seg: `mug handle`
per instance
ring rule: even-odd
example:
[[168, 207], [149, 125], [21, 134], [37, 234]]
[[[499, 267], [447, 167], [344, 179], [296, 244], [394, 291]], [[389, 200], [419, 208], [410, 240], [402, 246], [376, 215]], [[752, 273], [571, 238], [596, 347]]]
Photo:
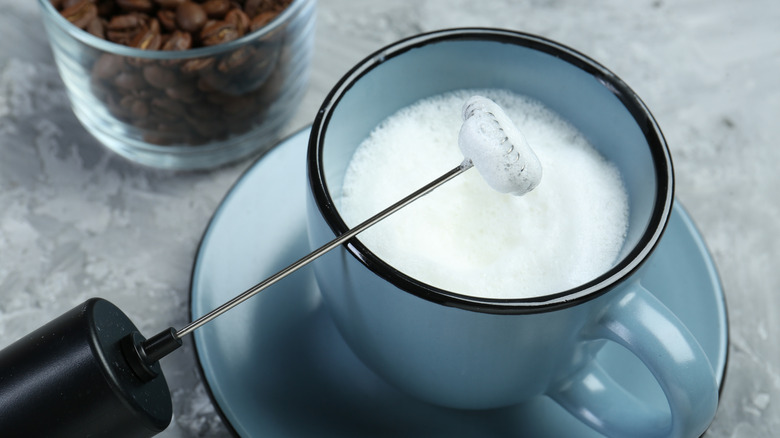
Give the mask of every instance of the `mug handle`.
[[669, 410], [649, 405], [631, 394], [612, 379], [595, 360], [590, 360], [584, 367], [565, 379], [548, 395], [571, 414], [597, 431], [609, 437], [634, 437], [638, 438], [673, 437], [685, 438], [698, 437], [704, 432], [714, 417], [718, 401], [718, 386], [708, 358], [695, 338], [677, 317], [651, 293], [634, 280], [611, 300], [603, 312], [581, 333], [585, 340], [608, 340], [623, 346], [640, 359], [655, 377], [667, 399]]

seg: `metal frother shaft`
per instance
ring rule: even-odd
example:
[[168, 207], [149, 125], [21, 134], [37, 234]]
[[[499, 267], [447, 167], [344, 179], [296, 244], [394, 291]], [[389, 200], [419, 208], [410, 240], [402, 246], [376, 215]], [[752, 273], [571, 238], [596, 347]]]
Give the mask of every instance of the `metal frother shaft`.
[[414, 192], [317, 249], [260, 283], [252, 287], [224, 304], [192, 322], [175, 333], [175, 337], [179, 339], [183, 337], [270, 286], [333, 249], [337, 247], [414, 201], [474, 166], [470, 160], [466, 159], [461, 164]]
[[135, 335], [131, 340], [125, 340], [128, 353], [128, 361], [141, 378], [154, 377], [154, 372], [148, 367], [183, 344], [182, 338], [265, 289], [274, 284], [365, 230], [443, 184], [474, 166], [470, 159], [465, 159], [461, 164], [390, 206], [305, 256], [297, 261], [206, 314], [193, 321], [178, 331], [170, 327], [145, 341], [140, 335]]
[[89, 436], [140, 437], [152, 436], [166, 428], [172, 418], [172, 405], [169, 390], [158, 361], [181, 346], [183, 337], [347, 241], [368, 228], [472, 167], [476, 167], [490, 186], [499, 191], [519, 196], [531, 190], [539, 183], [541, 168], [534, 167], [536, 157], [523, 141], [520, 134], [498, 105], [482, 97], [474, 96], [466, 102], [458, 145], [467, 158], [458, 166], [287, 267], [177, 331], [171, 327], [148, 339], [144, 338], [124, 313], [111, 303], [97, 298], [91, 299], [0, 351], [0, 437], [28, 436], [79, 437]]

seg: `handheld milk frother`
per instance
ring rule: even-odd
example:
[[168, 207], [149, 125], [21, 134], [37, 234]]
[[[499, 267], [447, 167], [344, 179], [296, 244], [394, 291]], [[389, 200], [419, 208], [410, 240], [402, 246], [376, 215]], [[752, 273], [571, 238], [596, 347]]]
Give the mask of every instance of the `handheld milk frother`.
[[472, 167], [476, 167], [487, 183], [500, 192], [523, 195], [537, 186], [541, 178], [541, 165], [522, 135], [498, 105], [486, 98], [474, 96], [464, 104], [462, 125], [459, 136], [459, 145], [465, 158], [461, 164], [270, 277], [180, 329], [169, 328], [147, 339], [143, 337], [126, 315], [108, 301], [94, 298], [66, 313], [0, 351], [0, 436], [152, 436], [168, 427], [172, 413], [170, 394], [158, 361], [182, 345], [182, 338], [263, 290]]

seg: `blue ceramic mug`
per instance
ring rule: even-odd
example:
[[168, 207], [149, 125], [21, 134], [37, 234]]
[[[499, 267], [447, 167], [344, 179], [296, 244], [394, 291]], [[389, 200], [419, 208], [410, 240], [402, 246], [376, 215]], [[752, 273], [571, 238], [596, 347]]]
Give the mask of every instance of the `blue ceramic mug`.
[[[398, 389], [430, 403], [456, 408], [483, 409], [510, 406], [541, 395], [549, 396], [582, 421], [609, 437], [691, 437], [701, 435], [714, 417], [719, 392], [714, 371], [696, 339], [675, 315], [642, 286], [643, 265], [661, 238], [671, 212], [673, 200], [673, 172], [670, 154], [658, 125], [640, 99], [614, 74], [578, 52], [540, 37], [495, 29], [455, 29], [422, 34], [391, 45], [360, 62], [330, 91], [313, 124], [307, 159], [310, 189], [307, 214], [311, 244], [317, 246], [348, 230], [336, 207], [342, 179], [354, 150], [385, 117], [423, 98], [457, 89], [504, 88], [539, 100], [578, 128], [598, 151], [620, 168], [629, 197], [630, 219], [625, 242], [615, 266], [592, 281], [559, 293], [526, 299], [486, 299], [459, 294], [457, 290], [443, 290], [410, 277], [377, 257], [358, 237], [314, 262], [317, 279], [331, 316], [352, 350], [369, 368]], [[607, 342], [615, 342], [635, 354], [653, 374], [668, 402], [667, 410], [627, 393], [593, 360], [596, 352]]]

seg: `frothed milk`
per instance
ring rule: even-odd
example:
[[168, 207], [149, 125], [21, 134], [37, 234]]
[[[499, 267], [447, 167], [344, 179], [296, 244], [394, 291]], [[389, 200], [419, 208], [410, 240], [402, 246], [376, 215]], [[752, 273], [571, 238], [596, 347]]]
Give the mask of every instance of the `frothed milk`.
[[495, 298], [525, 298], [563, 291], [592, 280], [614, 265], [625, 236], [628, 217], [628, 201], [618, 170], [601, 156], [574, 127], [536, 101], [504, 90], [462, 90], [425, 99], [399, 111], [382, 122], [356, 150], [345, 175], [340, 201], [340, 213], [349, 227], [354, 226], [459, 164], [463, 159], [458, 146], [458, 135], [462, 122], [461, 114], [463, 103], [474, 94], [483, 95], [498, 103], [523, 134], [541, 162], [543, 177], [537, 188], [521, 197], [495, 192], [476, 171], [466, 172], [362, 233], [358, 238], [375, 254], [400, 271], [425, 283], [464, 295]]

